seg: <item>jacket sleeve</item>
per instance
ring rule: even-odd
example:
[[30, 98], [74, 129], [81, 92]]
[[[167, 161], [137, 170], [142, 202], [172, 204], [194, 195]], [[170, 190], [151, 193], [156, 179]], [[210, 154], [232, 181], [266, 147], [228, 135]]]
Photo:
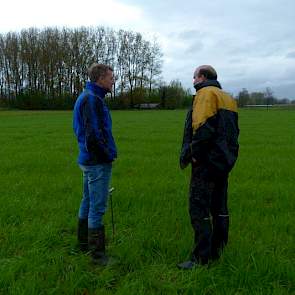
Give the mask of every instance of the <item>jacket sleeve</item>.
[[85, 145], [87, 150], [92, 153], [107, 161], [111, 160], [110, 159], [109, 152], [107, 147], [107, 143], [104, 135], [103, 116], [103, 107], [101, 102], [97, 99], [90, 99], [90, 97], [87, 97], [83, 105], [82, 109], [82, 113], [83, 121], [85, 129]]
[[202, 162], [202, 158], [206, 156], [207, 152], [210, 148], [213, 140], [216, 133], [216, 119], [217, 109], [216, 100], [214, 96], [210, 92], [206, 92], [198, 96], [196, 101], [194, 102], [192, 118], [193, 131], [192, 140], [192, 157]]
[[179, 161], [181, 169], [183, 169], [187, 167], [191, 162], [192, 158], [191, 150], [192, 136], [192, 110], [191, 108], [188, 112], [186, 117], [183, 135], [182, 149], [181, 147], [180, 157]]

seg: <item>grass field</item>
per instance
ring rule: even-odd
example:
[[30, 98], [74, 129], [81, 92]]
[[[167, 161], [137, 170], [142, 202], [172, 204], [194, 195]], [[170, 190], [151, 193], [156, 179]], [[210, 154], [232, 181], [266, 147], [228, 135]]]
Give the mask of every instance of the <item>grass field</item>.
[[229, 202], [231, 217], [229, 244], [221, 260], [209, 268], [198, 268], [189, 272], [179, 271], [175, 264], [188, 258], [193, 242], [187, 207], [189, 169], [182, 171], [178, 168], [178, 154], [180, 147], [185, 111], [116, 111], [112, 113], [114, 132], [120, 155], [114, 166], [112, 184], [116, 189], [113, 195], [113, 202], [116, 227], [115, 240], [111, 239], [110, 211], [104, 216], [108, 238], [108, 253], [117, 258], [117, 264], [106, 268], [92, 266], [87, 256], [81, 254], [73, 255], [71, 250], [76, 242], [76, 217], [81, 195], [81, 174], [76, 164], [77, 148], [71, 125], [72, 121], [71, 112], [38, 112], [0, 111], [0, 175], [0, 294], [7, 294], [225, 294], [295, 294], [295, 212], [294, 208], [295, 148], [295, 110], [241, 110], [240, 115], [240, 154], [238, 162], [230, 177]]

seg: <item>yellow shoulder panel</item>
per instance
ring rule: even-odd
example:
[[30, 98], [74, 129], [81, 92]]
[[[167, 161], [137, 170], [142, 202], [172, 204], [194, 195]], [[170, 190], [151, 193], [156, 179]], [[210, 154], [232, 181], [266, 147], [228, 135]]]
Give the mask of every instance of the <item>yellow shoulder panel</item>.
[[193, 104], [192, 123], [193, 130], [194, 132], [207, 121], [207, 119], [213, 116], [217, 113], [219, 109], [225, 109], [230, 111], [237, 112], [237, 105], [234, 99], [228, 94], [218, 88], [213, 86], [208, 86], [210, 87], [205, 87], [199, 90], [195, 96]]

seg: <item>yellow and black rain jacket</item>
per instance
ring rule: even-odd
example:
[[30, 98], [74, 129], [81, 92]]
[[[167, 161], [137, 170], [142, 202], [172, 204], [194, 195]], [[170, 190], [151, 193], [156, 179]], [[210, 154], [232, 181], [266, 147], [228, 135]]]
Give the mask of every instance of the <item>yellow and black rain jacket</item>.
[[[195, 87], [197, 91], [193, 101], [192, 110], [188, 112], [185, 128], [184, 137], [183, 143], [182, 156], [185, 154], [184, 158], [195, 158], [199, 164], [207, 166], [220, 173], [229, 173], [237, 160], [239, 147], [238, 140], [239, 132], [237, 106], [235, 100], [228, 94], [222, 90], [218, 81], [214, 80], [208, 80], [199, 84]], [[191, 134], [191, 141], [190, 148], [188, 151], [189, 134]], [[191, 121], [191, 127], [188, 121]]]

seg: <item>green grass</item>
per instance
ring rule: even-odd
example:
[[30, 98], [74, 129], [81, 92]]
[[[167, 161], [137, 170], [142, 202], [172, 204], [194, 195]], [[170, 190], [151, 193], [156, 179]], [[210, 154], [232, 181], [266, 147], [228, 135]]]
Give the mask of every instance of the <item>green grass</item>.
[[108, 238], [108, 253], [117, 258], [117, 264], [104, 268], [91, 266], [89, 257], [80, 254], [74, 255], [70, 252], [76, 242], [76, 218], [81, 196], [81, 173], [76, 164], [77, 146], [71, 127], [72, 112], [42, 112], [0, 111], [0, 120], [0, 289], [0, 294], [225, 294], [295, 294], [295, 288], [295, 223], [294, 196], [295, 160], [295, 110], [241, 110], [240, 115], [240, 157], [230, 177], [229, 202], [231, 217], [229, 244], [221, 260], [208, 269], [199, 268], [189, 272], [178, 271], [175, 264], [187, 258], [194, 242], [187, 209], [189, 170], [181, 171], [178, 167], [178, 157], [186, 111], [116, 111], [112, 112], [114, 132], [120, 155], [114, 166], [112, 184], [116, 188], [113, 197], [116, 228], [115, 241], [111, 239], [110, 211], [104, 216]]

